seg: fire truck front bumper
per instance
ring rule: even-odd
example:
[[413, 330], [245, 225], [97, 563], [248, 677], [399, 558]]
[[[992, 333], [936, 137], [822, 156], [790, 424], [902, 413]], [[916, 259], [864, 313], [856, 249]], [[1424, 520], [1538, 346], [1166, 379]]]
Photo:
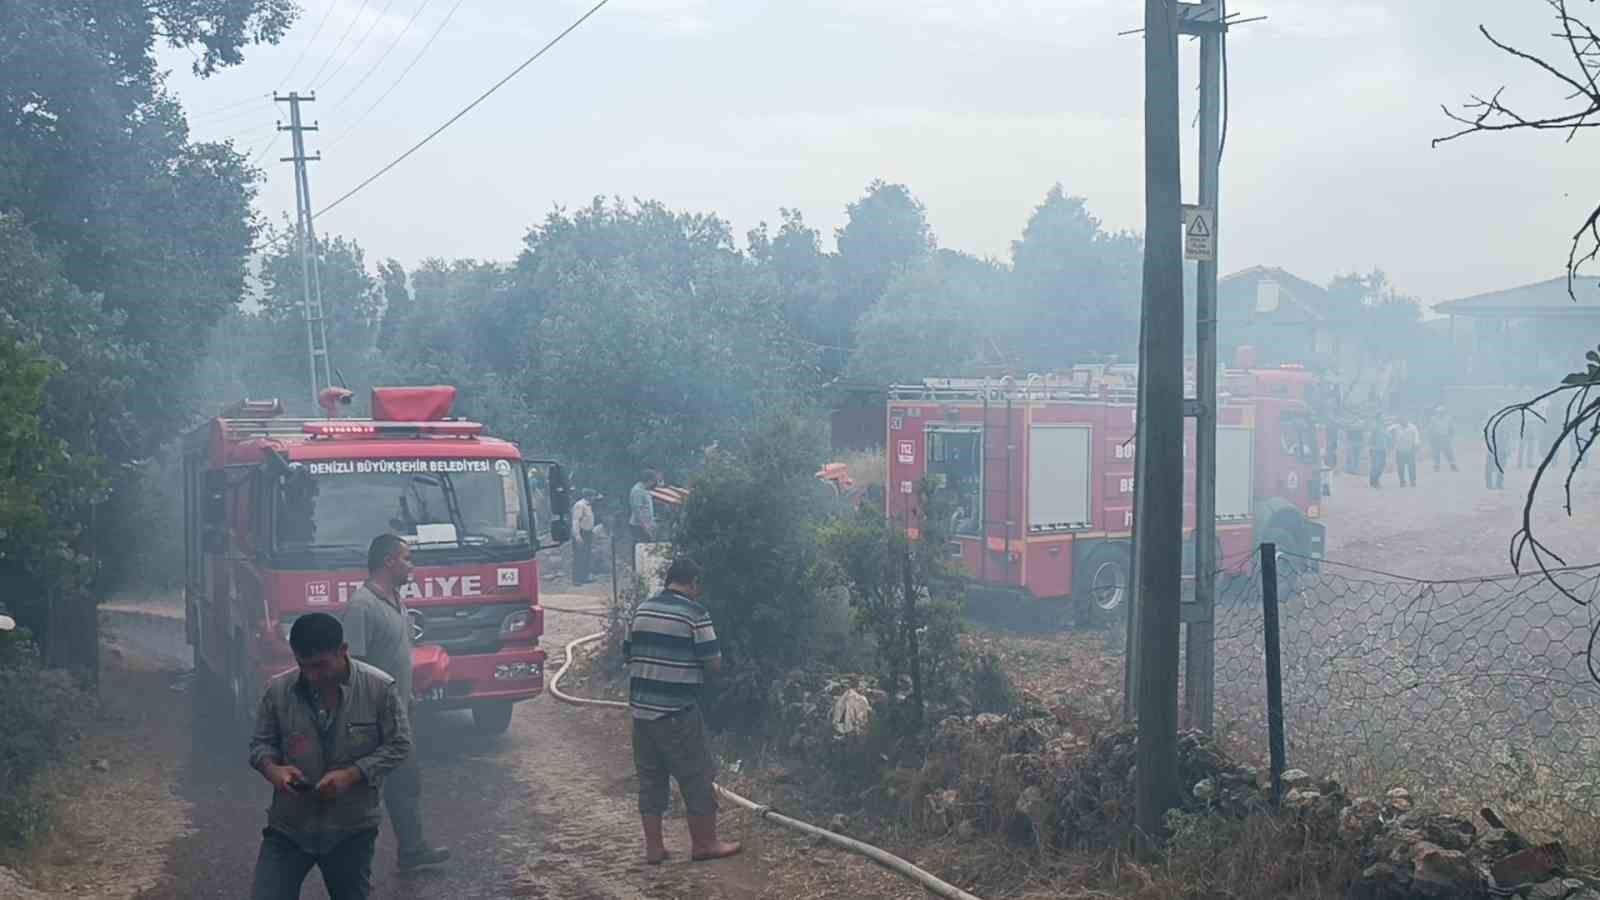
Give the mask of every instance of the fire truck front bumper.
[[455, 656], [450, 657], [447, 682], [433, 685], [417, 699], [420, 706], [431, 709], [447, 709], [464, 708], [482, 702], [515, 702], [534, 698], [543, 692], [546, 651], [535, 646], [515, 649], [506, 648], [494, 654]]

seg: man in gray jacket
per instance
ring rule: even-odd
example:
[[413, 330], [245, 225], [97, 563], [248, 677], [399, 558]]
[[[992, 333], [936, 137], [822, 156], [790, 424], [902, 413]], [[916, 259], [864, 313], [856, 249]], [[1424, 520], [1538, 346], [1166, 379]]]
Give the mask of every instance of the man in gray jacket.
[[[392, 676], [409, 711], [413, 701], [412, 626], [399, 592], [411, 580], [410, 546], [397, 535], [385, 533], [372, 540], [368, 550], [369, 579], [353, 593], [342, 618], [350, 654]], [[421, 808], [421, 781], [419, 764], [414, 752], [384, 781], [383, 794], [397, 842], [399, 868], [403, 871], [448, 861], [450, 851], [429, 846], [424, 838]]]
[[339, 620], [325, 613], [310, 613], [295, 620], [288, 638], [299, 668], [270, 680], [258, 708], [257, 721], [250, 747], [250, 763], [275, 789], [253, 879], [252, 900], [296, 900], [313, 865], [320, 869], [331, 900], [365, 900], [370, 896], [372, 861], [381, 818], [379, 792], [384, 776], [402, 763], [412, 751], [410, 721], [394, 680], [374, 667], [350, 659]]

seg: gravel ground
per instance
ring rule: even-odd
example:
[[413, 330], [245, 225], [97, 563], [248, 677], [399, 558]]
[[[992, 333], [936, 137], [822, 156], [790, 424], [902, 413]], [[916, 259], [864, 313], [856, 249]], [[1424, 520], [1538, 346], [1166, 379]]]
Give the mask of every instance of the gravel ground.
[[[395, 873], [393, 842], [386, 826], [378, 845], [375, 896], [390, 898], [746, 898], [824, 896], [897, 897], [906, 894], [900, 881], [865, 863], [819, 850], [742, 812], [724, 812], [724, 834], [747, 843], [745, 855], [712, 864], [690, 863], [683, 821], [669, 821], [668, 841], [676, 859], [660, 867], [643, 866], [625, 718], [611, 711], [575, 709], [542, 697], [519, 706], [510, 733], [492, 739], [471, 734], [462, 712], [429, 717], [418, 722], [430, 838], [453, 849], [456, 858], [446, 867], [408, 876]], [[189, 657], [183, 638], [181, 611], [168, 598], [113, 604], [104, 610], [107, 640], [99, 710], [83, 738], [79, 755], [56, 773], [52, 787], [60, 797], [57, 826], [22, 868], [31, 885], [56, 898], [238, 898], [247, 894], [269, 789], [245, 764], [245, 751], [197, 731], [185, 675]], [[556, 659], [567, 641], [595, 629], [594, 617], [551, 611], [544, 644]], [[607, 592], [550, 593], [545, 602], [570, 610], [604, 610]], [[314, 873], [304, 896], [327, 897]], [[104, 771], [89, 764], [104, 759]]]

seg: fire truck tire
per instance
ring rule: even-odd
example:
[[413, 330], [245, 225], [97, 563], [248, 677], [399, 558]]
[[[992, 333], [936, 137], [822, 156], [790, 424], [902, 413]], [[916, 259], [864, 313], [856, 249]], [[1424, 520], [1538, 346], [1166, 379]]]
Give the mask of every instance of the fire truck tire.
[[1076, 608], [1079, 627], [1102, 627], [1124, 621], [1128, 608], [1130, 554], [1124, 545], [1107, 543], [1096, 548], [1086, 556], [1075, 592], [1080, 598]]
[[476, 704], [471, 709], [474, 727], [480, 734], [502, 734], [508, 731], [513, 717], [514, 703], [507, 701]]
[[1300, 540], [1288, 530], [1274, 526], [1270, 526], [1261, 533], [1260, 543], [1274, 543], [1278, 549], [1276, 560], [1278, 572], [1278, 593], [1280, 602], [1287, 600], [1294, 592], [1299, 582], [1302, 561], [1299, 555], [1304, 553]]

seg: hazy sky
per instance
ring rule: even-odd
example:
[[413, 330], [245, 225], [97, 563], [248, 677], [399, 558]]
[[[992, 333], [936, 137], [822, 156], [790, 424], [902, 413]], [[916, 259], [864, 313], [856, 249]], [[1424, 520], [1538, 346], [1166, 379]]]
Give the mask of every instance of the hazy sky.
[[[1142, 229], [1142, 44], [1115, 33], [1141, 24], [1138, 0], [813, 0], [807, 3], [614, 0], [595, 18], [407, 162], [318, 221], [319, 230], [356, 237], [375, 258], [513, 257], [526, 230], [555, 205], [578, 206], [597, 194], [647, 197], [729, 218], [738, 234], [789, 205], [828, 235], [872, 178], [905, 182], [924, 203], [941, 246], [1009, 259], [1009, 245], [1053, 182], [1084, 198], [1109, 227]], [[1233, 0], [1229, 12], [1270, 19], [1234, 29], [1229, 51], [1232, 109], [1222, 182], [1221, 268], [1274, 264], [1321, 283], [1338, 272], [1382, 266], [1399, 288], [1433, 302], [1558, 275], [1569, 238], [1597, 191], [1594, 141], [1556, 134], [1478, 136], [1432, 150], [1429, 140], [1450, 130], [1438, 107], [1507, 83], [1507, 98], [1540, 112], [1561, 106], [1551, 81], [1495, 51], [1475, 32], [1479, 23], [1532, 49], [1555, 51], [1545, 0]], [[315, 88], [319, 102], [306, 108], [324, 129], [307, 139], [325, 158], [312, 166], [312, 195], [319, 208], [381, 167], [514, 67], [591, 5], [567, 0], [464, 0], [441, 31], [455, 0], [301, 0], [306, 11], [281, 46], [253, 50], [243, 65], [203, 81], [190, 76], [188, 52], [161, 54], [200, 139], [232, 137], [270, 172], [261, 207], [274, 220], [294, 209], [285, 135], [273, 148], [271, 91]], [[1185, 114], [1185, 199], [1194, 199], [1192, 109]], [[437, 31], [435, 43], [381, 105], [361, 119]], [[1186, 42], [1184, 84], [1192, 108], [1197, 52]]]

